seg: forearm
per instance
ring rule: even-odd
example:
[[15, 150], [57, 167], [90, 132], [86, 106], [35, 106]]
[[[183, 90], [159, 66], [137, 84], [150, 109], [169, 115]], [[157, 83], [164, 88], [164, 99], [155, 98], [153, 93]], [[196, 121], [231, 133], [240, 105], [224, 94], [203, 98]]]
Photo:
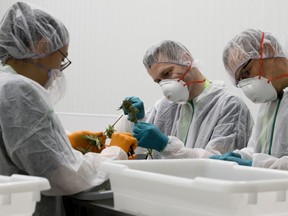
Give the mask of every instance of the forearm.
[[68, 195], [91, 189], [94, 187], [99, 185], [106, 181], [108, 178], [107, 174], [103, 172], [98, 170], [100, 165], [104, 161], [122, 159], [127, 159], [127, 155], [120, 147], [115, 146], [104, 149], [100, 154], [94, 153], [88, 153], [84, 155], [78, 151], [72, 150], [75, 151], [76, 159], [74, 163], [63, 163], [58, 169], [51, 173], [45, 176], [49, 181], [51, 185], [51, 190], [43, 192], [46, 195]]
[[286, 156], [279, 158], [273, 157], [273, 156], [261, 153], [255, 153], [253, 156], [253, 162], [252, 166], [264, 168], [274, 169], [285, 170], [287, 171], [288, 169], [288, 156]]
[[242, 159], [247, 160], [253, 160], [253, 156], [254, 150], [252, 147], [248, 147], [241, 149], [237, 149], [232, 152], [238, 153], [240, 154]]
[[181, 140], [180, 141], [177, 137], [171, 136], [169, 136], [169, 141], [167, 145], [164, 150], [160, 153], [163, 159], [168, 159], [187, 158], [208, 158], [213, 155], [212, 153], [204, 149], [198, 148], [186, 148]]

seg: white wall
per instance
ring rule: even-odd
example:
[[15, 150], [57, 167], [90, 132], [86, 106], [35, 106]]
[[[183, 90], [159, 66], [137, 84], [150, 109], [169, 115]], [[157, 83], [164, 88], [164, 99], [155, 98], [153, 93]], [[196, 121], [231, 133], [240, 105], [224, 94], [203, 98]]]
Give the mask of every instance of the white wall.
[[80, 130], [100, 131], [104, 131], [109, 127], [107, 126], [112, 125], [119, 119], [117, 118], [122, 118], [121, 116], [117, 115], [108, 115], [94, 114], [76, 113], [58, 112], [57, 114], [63, 126], [67, 132], [72, 132]]
[[[222, 50], [226, 43], [237, 33], [247, 28], [257, 28], [261, 30], [275, 32], [279, 34], [286, 34], [288, 28], [286, 24], [288, 17], [287, 9], [288, 5], [288, 0], [180, 0], [84, 0], [80, 1], [72, 0], [30, 0], [30, 2], [37, 4], [49, 11], [64, 22], [70, 31], [71, 39], [69, 54], [72, 64], [65, 72], [68, 80], [68, 87], [66, 97], [56, 106], [56, 110], [60, 112], [91, 113], [109, 115], [121, 114], [117, 110], [125, 97], [133, 95], [140, 97], [145, 103], [145, 107], [149, 107], [162, 95], [160, 89], [147, 74], [142, 63], [143, 53], [153, 44], [165, 39], [177, 40], [184, 44], [191, 52], [195, 59], [202, 59], [205, 63], [202, 72], [210, 79], [225, 80], [233, 92], [243, 97], [254, 114], [258, 110], [243, 95], [241, 91], [231, 86], [222, 64]], [[1, 0], [0, 7], [0, 15], [2, 16], [6, 10], [15, 0]]]

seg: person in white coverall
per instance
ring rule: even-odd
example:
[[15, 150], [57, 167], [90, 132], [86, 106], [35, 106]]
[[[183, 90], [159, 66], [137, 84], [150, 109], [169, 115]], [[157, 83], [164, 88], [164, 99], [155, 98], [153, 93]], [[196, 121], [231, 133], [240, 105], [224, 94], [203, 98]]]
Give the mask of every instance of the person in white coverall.
[[73, 149], [65, 132], [53, 109], [52, 105], [62, 97], [65, 90], [65, 82], [63, 70], [72, 62], [67, 58], [68, 53], [69, 37], [68, 32], [63, 23], [37, 7], [23, 2], [17, 2], [8, 9], [0, 24], [0, 58], [1, 62], [0, 71], [0, 154], [1, 161], [0, 175], [20, 174], [44, 177], [50, 181], [51, 189], [42, 193], [41, 200], [37, 204], [34, 216], [51, 216], [56, 215], [57, 196], [68, 195], [95, 188], [107, 180], [107, 175], [97, 169], [102, 161], [117, 159], [127, 159], [127, 151], [137, 146], [137, 140], [133, 137], [126, 134], [117, 133], [111, 138], [110, 147], [105, 148], [100, 154], [88, 153], [84, 155], [79, 151]]
[[[133, 131], [133, 135], [138, 139], [138, 146], [149, 149], [153, 149], [153, 158], [197, 158], [202, 157], [207, 158], [215, 154], [219, 155], [240, 148], [246, 147], [249, 140], [254, 122], [250, 112], [246, 105], [241, 98], [234, 95], [226, 88], [222, 82], [211, 81], [204, 76], [200, 71], [195, 60], [187, 49], [181, 44], [175, 41], [165, 40], [147, 50], [144, 56], [143, 62], [150, 76], [161, 88], [165, 97], [157, 101], [154, 106], [145, 113], [144, 104], [139, 98], [134, 96], [125, 98], [131, 101], [134, 107], [138, 108], [139, 112], [137, 116], [139, 120], [135, 125], [125, 119], [116, 124], [119, 131]], [[124, 109], [124, 113], [130, 118], [128, 111]]]
[[234, 81], [236, 86], [242, 89], [244, 93], [249, 99], [255, 103], [261, 103], [259, 109], [255, 126], [253, 130], [252, 135], [247, 148], [236, 150], [225, 155], [217, 156], [211, 158], [238, 162], [244, 165], [251, 165], [255, 167], [260, 167], [276, 169], [288, 170], [288, 115], [287, 111], [288, 103], [288, 64], [287, 55], [284, 51], [285, 47], [281, 46], [280, 39], [268, 32], [264, 32], [254, 29], [247, 29], [234, 37], [226, 46], [223, 53], [223, 60], [226, 70]]

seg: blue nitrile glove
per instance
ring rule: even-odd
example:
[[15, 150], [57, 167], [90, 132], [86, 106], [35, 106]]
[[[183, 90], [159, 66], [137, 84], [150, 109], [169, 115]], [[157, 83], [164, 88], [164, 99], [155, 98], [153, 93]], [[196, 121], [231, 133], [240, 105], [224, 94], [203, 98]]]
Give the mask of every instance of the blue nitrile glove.
[[236, 157], [227, 157], [227, 161], [232, 161], [236, 162], [240, 165], [247, 166], [252, 166], [252, 160], [246, 160]]
[[168, 143], [168, 137], [161, 132], [155, 125], [143, 122], [139, 122], [134, 124], [133, 132], [133, 136], [138, 140], [138, 146], [145, 148], [152, 149], [156, 149], [154, 150], [160, 151], [164, 150], [164, 149]]
[[[132, 104], [132, 106], [138, 109], [139, 111], [137, 115], [137, 119], [142, 119], [145, 115], [144, 107], [144, 103], [137, 97], [133, 96], [129, 97], [126, 97], [125, 100], [130, 100]], [[128, 114], [127, 110], [125, 110], [123, 109], [125, 115], [127, 115]], [[128, 115], [128, 120], [131, 120], [131, 117]]]
[[209, 158], [212, 159], [222, 160], [236, 162], [240, 165], [247, 166], [252, 166], [252, 160], [246, 160], [242, 159], [240, 154], [232, 152], [228, 152], [222, 155], [214, 155]]
[[231, 152], [227, 152], [222, 155], [214, 155], [210, 157], [211, 159], [226, 160], [227, 158], [228, 157], [232, 157], [230, 156], [235, 157], [236, 157], [241, 159], [241, 155], [238, 153]]

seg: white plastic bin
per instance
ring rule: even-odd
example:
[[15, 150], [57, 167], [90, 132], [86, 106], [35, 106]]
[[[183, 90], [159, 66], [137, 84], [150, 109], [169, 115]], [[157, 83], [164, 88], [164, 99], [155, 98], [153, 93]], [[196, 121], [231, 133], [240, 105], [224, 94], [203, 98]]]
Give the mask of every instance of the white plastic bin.
[[50, 189], [50, 185], [48, 180], [44, 178], [31, 176], [21, 175], [15, 175], [10, 176], [0, 176], [0, 216], [30, 216], [35, 212], [36, 202], [40, 201], [41, 196], [40, 192], [46, 190]]
[[137, 215], [156, 216], [239, 216], [255, 216], [253, 215], [270, 216], [274, 215], [281, 216], [288, 216], [288, 171], [282, 171], [240, 166], [235, 163], [209, 159], [180, 159], [178, 160], [138, 160], [106, 162], [101, 164], [101, 169], [109, 173], [112, 189], [114, 196], [114, 207], [120, 210]]

